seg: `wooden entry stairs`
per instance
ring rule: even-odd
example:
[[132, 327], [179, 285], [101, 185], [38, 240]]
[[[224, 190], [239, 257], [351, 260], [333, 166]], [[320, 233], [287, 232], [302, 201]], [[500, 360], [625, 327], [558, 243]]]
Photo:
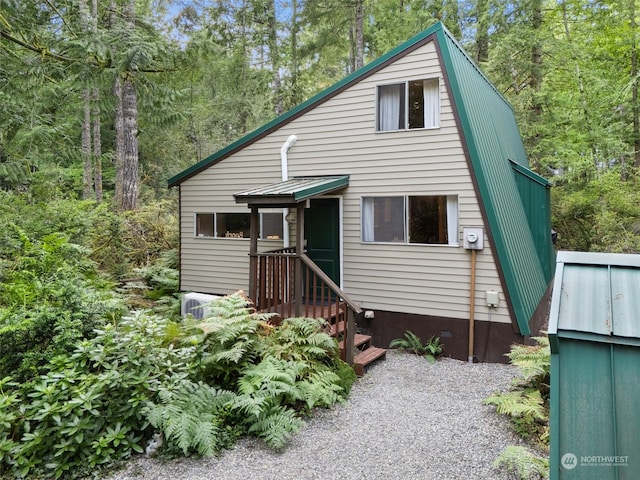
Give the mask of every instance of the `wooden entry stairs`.
[[294, 247], [268, 252], [251, 254], [251, 272], [249, 296], [253, 299], [257, 310], [276, 314], [273, 320], [296, 317], [324, 318], [328, 323], [327, 332], [338, 340], [341, 358], [352, 365], [357, 375], [362, 376], [367, 366], [379, 359], [385, 358], [387, 350], [373, 346], [371, 336], [357, 333], [357, 319], [363, 315], [362, 309], [344, 292], [308, 257], [303, 253], [299, 255]]

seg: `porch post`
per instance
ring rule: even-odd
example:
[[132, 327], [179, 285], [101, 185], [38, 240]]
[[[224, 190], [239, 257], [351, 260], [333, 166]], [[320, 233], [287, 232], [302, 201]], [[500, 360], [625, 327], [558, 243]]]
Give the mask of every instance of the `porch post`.
[[259, 230], [259, 218], [258, 207], [254, 206], [251, 206], [250, 221], [250, 249], [249, 256], [250, 254], [249, 286], [249, 297], [254, 301], [256, 309], [259, 309], [257, 294], [257, 263], [258, 259], [257, 254]]
[[300, 255], [304, 254], [304, 220], [305, 202], [299, 202], [297, 206], [296, 249], [294, 285], [295, 316], [299, 318], [302, 314], [302, 296], [303, 288], [302, 261]]

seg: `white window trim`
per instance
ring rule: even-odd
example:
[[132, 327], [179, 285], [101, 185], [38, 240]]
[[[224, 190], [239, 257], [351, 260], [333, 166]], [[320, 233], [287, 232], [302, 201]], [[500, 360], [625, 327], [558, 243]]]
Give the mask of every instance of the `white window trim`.
[[[218, 235], [217, 226], [217, 217], [218, 213], [233, 214], [242, 214], [247, 212], [231, 212], [225, 211], [221, 212], [203, 211], [193, 212], [193, 238], [200, 240], [204, 239], [209, 240], [215, 239], [216, 240], [224, 240], [237, 241], [250, 240], [250, 237], [245, 237], [239, 238], [220, 236]], [[197, 215], [213, 215], [213, 224], [214, 236], [198, 235], [197, 230]], [[275, 239], [262, 238], [263, 230], [263, 213], [282, 213], [280, 212], [259, 212], [259, 229], [260, 235], [259, 240], [269, 242], [282, 242], [283, 238]]]
[[[424, 76], [426, 77], [407, 78], [403, 80], [386, 82], [387, 83], [376, 84], [375, 89], [375, 116], [374, 129], [375, 133], [383, 133], [402, 132], [413, 131], [436, 130], [441, 127], [442, 112], [441, 111], [442, 100], [441, 85], [441, 77], [437, 76]], [[425, 81], [428, 80], [437, 80], [438, 86], [437, 124], [436, 126], [416, 128], [409, 128], [409, 110], [408, 106], [409, 100], [409, 83], [413, 81]], [[378, 129], [379, 119], [379, 87], [390, 86], [404, 84], [405, 96], [404, 120], [405, 128], [401, 129], [382, 130]]]
[[[413, 245], [418, 246], [441, 247], [460, 247], [459, 230], [459, 194], [426, 194], [422, 193], [420, 194], [410, 194], [402, 195], [382, 194], [366, 195], [360, 197], [360, 243], [364, 245], [401, 245], [406, 246]], [[447, 224], [448, 244], [415, 243], [409, 241], [409, 197], [418, 197], [420, 196], [445, 196], [447, 199]], [[384, 198], [387, 197], [403, 197], [404, 233], [404, 240], [399, 242], [364, 241], [364, 214], [365, 213], [364, 202], [364, 198]], [[455, 215], [452, 210], [455, 204]], [[369, 223], [373, 226], [373, 219]], [[455, 217], [451, 222], [450, 217]]]

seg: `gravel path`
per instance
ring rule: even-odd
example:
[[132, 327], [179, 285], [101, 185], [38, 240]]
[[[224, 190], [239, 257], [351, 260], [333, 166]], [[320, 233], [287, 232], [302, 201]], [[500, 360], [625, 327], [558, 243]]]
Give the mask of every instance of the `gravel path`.
[[431, 365], [423, 357], [389, 351], [387, 359], [376, 364], [354, 386], [348, 401], [330, 410], [319, 411], [281, 453], [271, 451], [256, 439], [241, 440], [233, 450], [225, 451], [217, 458], [167, 460], [138, 458], [130, 462], [125, 469], [112, 475], [108, 480], [167, 480], [171, 479], [200, 480], [220, 479], [225, 480], [321, 480], [382, 479], [507, 480], [513, 477], [491, 467], [492, 460], [508, 445], [518, 443], [517, 437], [510, 431], [507, 419], [496, 414], [492, 407], [482, 405], [482, 400], [495, 391], [507, 389], [518, 372], [513, 366], [494, 364], [472, 364], [446, 358]]

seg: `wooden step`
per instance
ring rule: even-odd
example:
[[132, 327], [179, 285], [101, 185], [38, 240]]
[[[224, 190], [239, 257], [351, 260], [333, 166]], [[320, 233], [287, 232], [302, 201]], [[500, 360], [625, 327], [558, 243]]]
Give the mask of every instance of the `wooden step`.
[[329, 325], [327, 333], [331, 336], [336, 336], [345, 331], [346, 329], [346, 325], [344, 321], [342, 321]]
[[360, 376], [364, 375], [364, 371], [365, 367], [373, 362], [378, 359], [386, 357], [386, 350], [378, 347], [369, 347], [356, 355], [354, 358], [354, 369], [357, 375]]
[[[360, 334], [355, 334], [354, 337], [354, 347], [359, 349], [361, 347], [366, 344], [370, 342], [372, 336]], [[340, 350], [344, 350], [344, 339], [339, 342], [339, 346]]]

